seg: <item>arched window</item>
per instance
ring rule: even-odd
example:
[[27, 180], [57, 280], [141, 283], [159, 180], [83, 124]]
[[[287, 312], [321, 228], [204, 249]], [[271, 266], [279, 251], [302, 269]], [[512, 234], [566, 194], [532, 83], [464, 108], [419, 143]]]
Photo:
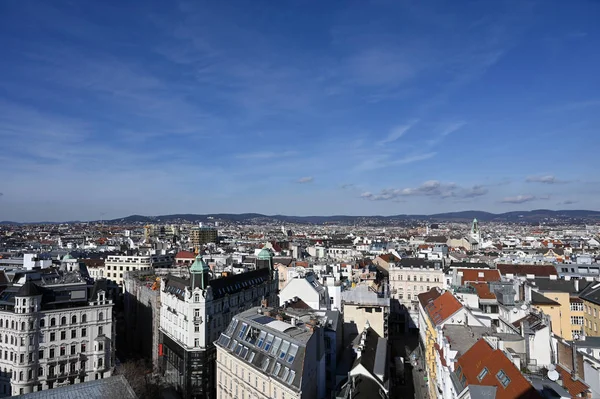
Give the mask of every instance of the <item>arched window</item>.
[[25, 322], [22, 322], [21, 325], [21, 329], [22, 331], [26, 330], [26, 326]]
[[65, 316], [64, 316], [62, 317], [61, 318], [61, 325], [66, 325], [66, 320], [67, 320]]
[[45, 319], [41, 318], [43, 319], [40, 319], [40, 324], [39, 322], [40, 327], [45, 327]]
[[14, 320], [12, 321], [11, 322], [11, 329], [14, 329], [15, 328], [15, 324]]
[[23, 301], [23, 306], [26, 306], [27, 302], [26, 298], [24, 298]]
[[100, 320], [98, 321], [102, 321], [104, 318], [103, 312], [100, 312], [99, 315], [98, 319]]
[[0, 328], [3, 328], [3, 319], [0, 319]]
[[71, 322], [72, 324], [76, 324], [77, 320], [77, 316], [75, 315], [72, 316], [72, 320]]
[[86, 323], [87, 319], [87, 315], [85, 314], [83, 314], [82, 317], [82, 323]]
[[51, 318], [50, 322], [50, 326], [55, 326], [56, 324], [56, 320], [53, 316], [53, 318]]

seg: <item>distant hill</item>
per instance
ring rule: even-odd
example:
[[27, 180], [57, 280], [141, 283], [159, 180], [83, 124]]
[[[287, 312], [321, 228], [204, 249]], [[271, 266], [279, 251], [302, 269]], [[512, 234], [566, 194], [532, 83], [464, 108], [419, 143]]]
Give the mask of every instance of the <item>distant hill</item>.
[[345, 215], [323, 216], [303, 216], [267, 215], [255, 213], [233, 214], [184, 214], [164, 215], [151, 217], [136, 215], [104, 222], [107, 223], [146, 223], [186, 221], [191, 222], [207, 222], [222, 221], [244, 223], [297, 223], [314, 224], [337, 223], [349, 224], [370, 222], [375, 223], [379, 221], [383, 223], [395, 221], [423, 220], [440, 221], [470, 221], [476, 218], [481, 221], [514, 222], [525, 222], [536, 223], [545, 221], [566, 222], [600, 221], [600, 211], [580, 210], [541, 210], [510, 212], [497, 214], [480, 211], [470, 211], [454, 212], [425, 215], [408, 215], [404, 214], [388, 216], [351, 216]]
[[[487, 212], [471, 210], [467, 211], [442, 213], [427, 215], [408, 215], [404, 214], [388, 216], [351, 216], [345, 215], [323, 216], [303, 216], [269, 215], [254, 213], [232, 214], [227, 213], [211, 214], [177, 214], [154, 216], [133, 215], [122, 218], [100, 221], [107, 224], [133, 224], [190, 222], [194, 223], [203, 222], [213, 222], [217, 221], [244, 224], [286, 223], [313, 224], [367, 224], [371, 225], [382, 224], [395, 224], [415, 220], [440, 222], [445, 221], [468, 222], [476, 218], [481, 221], [537, 223], [542, 222], [556, 223], [563, 222], [579, 223], [600, 221], [600, 211], [580, 210], [556, 210], [538, 209], [540, 210], [510, 212], [497, 214]], [[53, 222], [21, 223], [17, 222], [3, 221], [0, 225], [39, 224], [49, 224]]]

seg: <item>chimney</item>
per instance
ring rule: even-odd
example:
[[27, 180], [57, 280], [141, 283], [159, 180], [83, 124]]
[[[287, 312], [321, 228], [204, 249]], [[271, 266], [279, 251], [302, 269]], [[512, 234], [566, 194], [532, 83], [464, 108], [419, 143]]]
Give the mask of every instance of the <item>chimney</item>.
[[573, 356], [572, 362], [573, 360], [572, 376], [573, 380], [578, 378], [578, 368], [577, 355], [577, 351], [575, 342], [574, 340], [571, 347], [572, 351], [572, 358]]

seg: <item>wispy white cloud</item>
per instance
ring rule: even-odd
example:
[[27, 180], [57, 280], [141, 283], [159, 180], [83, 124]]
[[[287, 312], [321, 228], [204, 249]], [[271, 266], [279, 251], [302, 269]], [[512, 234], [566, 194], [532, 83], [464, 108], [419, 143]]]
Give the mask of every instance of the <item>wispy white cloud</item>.
[[303, 177], [297, 180], [296, 182], [300, 184], [304, 184], [313, 182], [314, 181], [314, 177], [310, 176], [306, 177]]
[[538, 197], [534, 195], [519, 195], [511, 197], [506, 197], [499, 202], [513, 204], [520, 204], [535, 201], [539, 199], [548, 199], [546, 198]]
[[567, 183], [567, 181], [557, 179], [554, 175], [539, 175], [535, 176], [530, 176], [526, 178], [526, 182], [529, 183], [537, 183], [550, 184], [554, 184]]
[[400, 138], [414, 126], [418, 121], [416, 120], [404, 125], [395, 126], [388, 134], [384, 139], [378, 142], [378, 145], [384, 145], [389, 144], [396, 141]]
[[452, 198], [460, 199], [473, 198], [483, 196], [488, 193], [488, 189], [482, 185], [477, 185], [470, 187], [463, 187], [453, 183], [445, 183], [435, 180], [429, 180], [417, 187], [396, 189], [384, 189], [376, 194], [369, 192], [362, 193], [360, 197], [371, 200], [392, 200], [404, 197], [423, 197]]
[[257, 152], [242, 153], [235, 155], [236, 158], [241, 159], [257, 160], [258, 159], [271, 159], [288, 157], [296, 155], [298, 153], [295, 151], [284, 151], [280, 152], [272, 151], [261, 151]]
[[576, 200], [566, 200], [564, 201], [558, 202], [557, 205], [570, 205], [578, 203], [578, 201]]

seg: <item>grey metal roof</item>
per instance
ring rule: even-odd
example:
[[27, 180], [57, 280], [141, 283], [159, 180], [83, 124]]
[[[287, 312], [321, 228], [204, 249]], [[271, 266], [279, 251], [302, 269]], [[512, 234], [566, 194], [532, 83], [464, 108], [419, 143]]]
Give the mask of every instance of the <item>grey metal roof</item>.
[[532, 291], [531, 303], [533, 304], [540, 305], [547, 305], [560, 306], [560, 303], [557, 302], [549, 298], [548, 298], [536, 291]]
[[225, 350], [247, 364], [259, 370], [266, 374], [276, 378], [294, 390], [298, 391], [302, 385], [302, 380], [306, 349], [306, 345], [314, 333], [303, 324], [293, 324], [273, 317], [277, 309], [270, 309], [252, 308], [235, 316], [216, 342], [215, 345]]
[[136, 395], [126, 379], [122, 375], [118, 375], [107, 378], [71, 385], [31, 393], [17, 396], [18, 398], [29, 399], [137, 399]]
[[470, 399], [493, 399], [496, 397], [496, 393], [497, 387], [493, 386], [473, 385], [469, 385]]

